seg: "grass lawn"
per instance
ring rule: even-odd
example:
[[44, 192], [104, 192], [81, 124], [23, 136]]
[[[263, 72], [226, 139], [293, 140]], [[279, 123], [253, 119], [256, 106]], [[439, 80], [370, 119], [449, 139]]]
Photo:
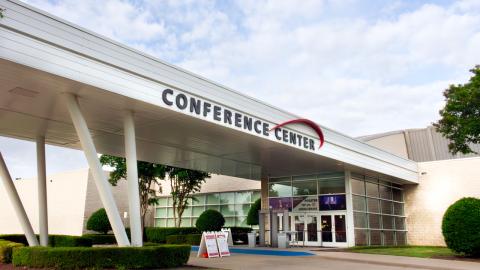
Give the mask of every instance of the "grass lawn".
[[404, 256], [414, 257], [429, 258], [450, 257], [459, 256], [452, 251], [446, 247], [430, 246], [401, 246], [399, 247], [355, 247], [347, 249], [347, 251], [360, 253], [379, 254], [385, 255]]

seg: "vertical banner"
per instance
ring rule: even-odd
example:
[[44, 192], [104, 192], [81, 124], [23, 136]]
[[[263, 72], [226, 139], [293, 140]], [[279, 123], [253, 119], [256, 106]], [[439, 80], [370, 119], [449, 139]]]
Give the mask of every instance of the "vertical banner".
[[221, 257], [230, 256], [230, 253], [227, 239], [228, 235], [228, 233], [226, 232], [216, 232], [215, 234], [219, 252]]
[[197, 255], [197, 257], [213, 258], [218, 257], [220, 256], [217, 243], [216, 236], [215, 232], [203, 232], [202, 234], [201, 241]]

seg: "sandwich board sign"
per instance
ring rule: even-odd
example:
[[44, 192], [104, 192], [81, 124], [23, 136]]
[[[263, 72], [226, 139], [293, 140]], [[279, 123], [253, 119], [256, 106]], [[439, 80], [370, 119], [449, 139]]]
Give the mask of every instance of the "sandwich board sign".
[[218, 250], [218, 246], [215, 232], [203, 232], [202, 235], [197, 257], [212, 258], [219, 257], [220, 255]]
[[216, 239], [218, 247], [219, 252], [221, 257], [230, 256], [230, 254], [227, 237], [228, 237], [228, 233], [226, 232], [216, 232]]
[[233, 246], [233, 240], [231, 230], [230, 228], [222, 228], [221, 231], [228, 234], [227, 239], [228, 246]]

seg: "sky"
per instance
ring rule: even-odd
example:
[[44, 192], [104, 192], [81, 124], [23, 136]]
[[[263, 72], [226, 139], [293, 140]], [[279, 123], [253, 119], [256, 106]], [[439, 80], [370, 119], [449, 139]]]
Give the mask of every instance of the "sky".
[[[370, 0], [318, 1], [250, 0], [229, 1], [177, 0], [166, 1], [76, 0], [26, 0], [32, 5], [73, 23], [154, 56], [241, 92], [351, 136], [357, 136], [402, 129], [426, 127], [440, 118], [438, 112], [444, 104], [443, 91], [451, 84], [465, 83], [470, 76], [469, 69], [480, 63], [480, 1], [400, 1]], [[25, 177], [35, 175], [35, 144], [0, 137], [0, 148], [14, 176]], [[49, 173], [87, 167], [82, 152], [47, 146], [47, 169]]]

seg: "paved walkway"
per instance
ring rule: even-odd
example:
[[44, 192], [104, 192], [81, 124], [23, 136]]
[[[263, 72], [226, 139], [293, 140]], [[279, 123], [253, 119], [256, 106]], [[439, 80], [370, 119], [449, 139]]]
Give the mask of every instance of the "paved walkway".
[[331, 252], [315, 251], [315, 256], [295, 257], [269, 256], [262, 255], [234, 254], [230, 257], [206, 259], [196, 257], [196, 252], [192, 252], [188, 265], [217, 269], [246, 269], [251, 270], [270, 269], [281, 270], [285, 269], [292, 270], [314, 269], [331, 270], [381, 270], [420, 269], [443, 270], [480, 270], [480, 263], [437, 259], [429, 259], [397, 256], [365, 254], [342, 252]]

